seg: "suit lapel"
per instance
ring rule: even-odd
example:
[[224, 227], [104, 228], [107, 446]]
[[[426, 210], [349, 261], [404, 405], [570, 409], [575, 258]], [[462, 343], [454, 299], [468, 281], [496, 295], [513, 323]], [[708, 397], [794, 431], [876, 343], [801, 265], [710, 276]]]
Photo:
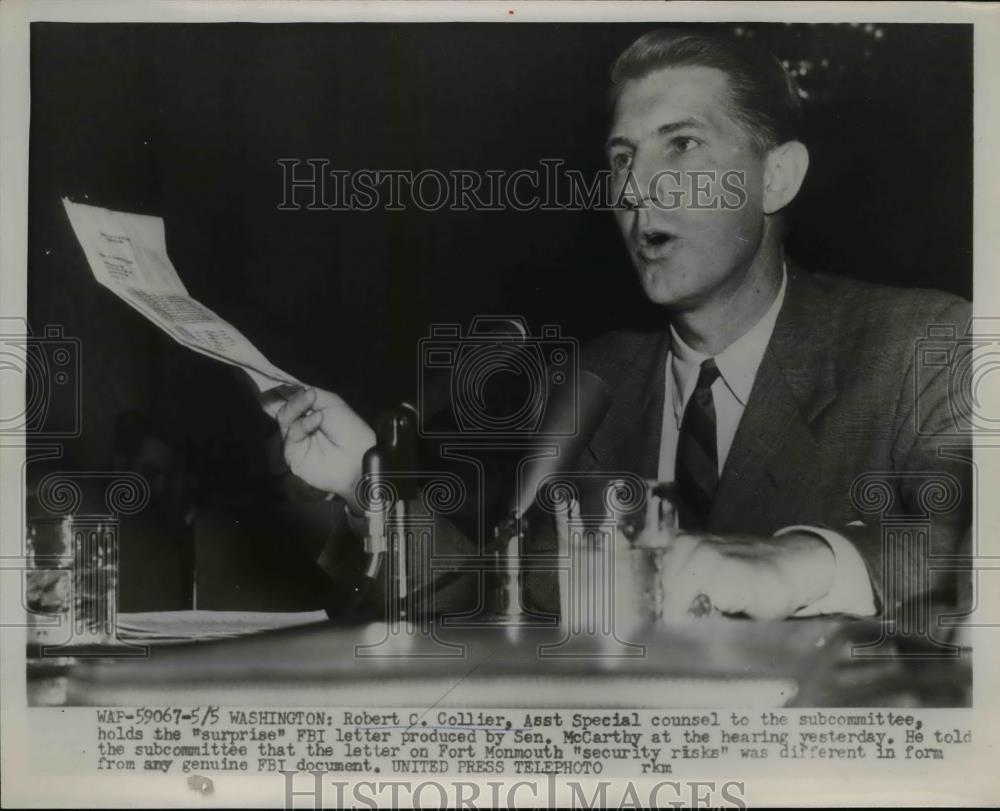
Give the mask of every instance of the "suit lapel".
[[[790, 264], [785, 300], [760, 367], [725, 466], [708, 523], [709, 531], [770, 533], [797, 513], [796, 507], [811, 490], [817, 471], [817, 445], [810, 425], [836, 396], [835, 374], [830, 343], [830, 314], [824, 293], [804, 273]], [[669, 346], [669, 330], [651, 334], [631, 357], [621, 359], [627, 366], [615, 382], [612, 408], [588, 447], [583, 469], [606, 471], [631, 471], [650, 479], [657, 474], [664, 402], [665, 367]]]
[[655, 478], [657, 474], [665, 382], [665, 366], [669, 345], [669, 330], [652, 333], [644, 340], [640, 349], [632, 357], [621, 359], [628, 365], [616, 381], [612, 393], [612, 407], [602, 425], [589, 444], [590, 469], [610, 472], [617, 471], [630, 471], [646, 478]]
[[718, 532], [745, 532], [769, 534], [777, 528], [774, 523], [788, 523], [774, 514], [777, 507], [783, 515], [793, 515], [802, 494], [808, 492], [815, 469], [816, 447], [814, 437], [797, 407], [779, 367], [772, 356], [765, 354], [723, 471], [707, 524], [708, 531]]
[[810, 425], [837, 395], [830, 342], [830, 314], [823, 292], [799, 269], [790, 267], [785, 300], [763, 359], [722, 474], [708, 524], [709, 531], [769, 533], [795, 516], [798, 503], [812, 488], [817, 471], [817, 445]]
[[644, 478], [655, 479], [658, 473], [663, 410], [665, 403], [665, 383], [666, 363], [670, 343], [668, 330], [664, 330], [659, 336], [646, 373], [647, 382], [641, 394], [633, 439], [633, 458], [638, 460], [637, 473]]

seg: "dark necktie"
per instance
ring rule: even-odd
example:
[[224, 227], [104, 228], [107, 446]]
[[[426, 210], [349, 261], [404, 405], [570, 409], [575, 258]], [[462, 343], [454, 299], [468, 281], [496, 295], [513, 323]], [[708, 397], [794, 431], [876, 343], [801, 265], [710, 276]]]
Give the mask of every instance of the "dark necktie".
[[716, 431], [716, 415], [711, 386], [720, 375], [714, 360], [708, 359], [702, 363], [695, 389], [685, 409], [679, 434], [675, 468], [675, 480], [679, 501], [679, 521], [681, 529], [700, 530], [705, 528], [719, 479]]

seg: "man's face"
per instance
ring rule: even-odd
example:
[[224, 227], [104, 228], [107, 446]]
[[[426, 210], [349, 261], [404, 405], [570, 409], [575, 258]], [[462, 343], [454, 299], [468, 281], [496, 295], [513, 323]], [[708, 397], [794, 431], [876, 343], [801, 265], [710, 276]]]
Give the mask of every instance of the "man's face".
[[[764, 158], [754, 150], [748, 134], [732, 116], [727, 75], [715, 68], [694, 66], [665, 68], [626, 84], [619, 98], [607, 147], [615, 190], [624, 188], [634, 202], [641, 195], [641, 207], [616, 209], [616, 218], [645, 292], [652, 301], [677, 311], [697, 308], [710, 301], [724, 299], [739, 287], [760, 246], [764, 225], [762, 202]], [[730, 189], [737, 184], [743, 187], [742, 200], [734, 207], [740, 195], [725, 191], [722, 179], [726, 172]], [[690, 172], [713, 172], [713, 176], [694, 175]], [[696, 183], [702, 186], [702, 193], [694, 192]], [[653, 195], [661, 202], [659, 207], [650, 199]]]

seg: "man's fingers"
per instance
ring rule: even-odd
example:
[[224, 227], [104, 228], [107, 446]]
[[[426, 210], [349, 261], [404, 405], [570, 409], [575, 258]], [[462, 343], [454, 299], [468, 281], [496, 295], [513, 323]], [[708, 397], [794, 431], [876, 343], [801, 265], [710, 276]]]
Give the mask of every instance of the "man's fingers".
[[735, 614], [742, 613], [754, 619], [766, 620], [786, 618], [794, 609], [789, 582], [769, 561], [739, 556], [720, 555], [721, 560], [714, 575], [707, 584], [706, 591], [712, 599], [715, 607], [724, 613]]
[[272, 418], [277, 419], [277, 413], [292, 396], [302, 390], [302, 386], [294, 384], [283, 384], [272, 388], [261, 391], [257, 394], [257, 399], [265, 413]]
[[286, 444], [293, 444], [301, 441], [315, 432], [320, 426], [323, 420], [322, 412], [313, 411], [292, 422], [288, 429], [286, 436]]
[[[718, 556], [701, 541], [695, 541], [692, 549], [686, 550], [682, 547], [679, 551], [686, 553], [683, 559], [676, 559], [665, 572], [664, 587], [664, 595], [665, 599], [664, 612], [666, 616], [681, 617], [686, 615], [693, 600], [700, 594], [705, 593], [712, 597], [707, 586], [714, 574], [713, 569], [718, 563]], [[672, 556], [677, 547], [675, 546], [666, 557]]]
[[284, 399], [276, 397], [270, 397], [266, 398], [261, 398], [260, 401], [261, 406], [265, 413], [270, 417], [277, 420], [277, 414], [284, 405], [286, 401]]
[[674, 559], [667, 570], [664, 584], [665, 612], [668, 616], [680, 617], [690, 615], [692, 607], [701, 596], [707, 597], [713, 608], [726, 613], [746, 612], [753, 615], [758, 606], [757, 592], [760, 584], [753, 563], [739, 556], [732, 557], [723, 553], [719, 546], [710, 539], [689, 536], [680, 549], [683, 556]]
[[[730, 555], [713, 541], [690, 536], [690, 540], [680, 545], [681, 555], [668, 562], [664, 569], [664, 615], [671, 617], [688, 616], [695, 601], [703, 594], [715, 609], [728, 614], [744, 614], [759, 620], [781, 619], [793, 612], [795, 607], [790, 604], [789, 584], [776, 568], [763, 561], [739, 554]], [[676, 547], [666, 557], [671, 558]]]
[[740, 556], [732, 557], [719, 553], [712, 569], [707, 575], [703, 583], [702, 591], [711, 601], [713, 608], [724, 613], [733, 614], [744, 613], [751, 614], [757, 603], [757, 595], [760, 584], [756, 576], [756, 571], [753, 563]]
[[671, 546], [663, 555], [661, 566], [661, 573], [665, 584], [673, 579], [687, 564], [690, 558], [703, 540], [703, 536], [690, 534], [682, 534], [677, 536]]
[[691, 601], [699, 592], [709, 568], [701, 558], [707, 554], [703, 537], [695, 535], [680, 535], [675, 540], [673, 545], [663, 558], [661, 566], [661, 574], [665, 604], [663, 612], [669, 616], [679, 616], [685, 613]]
[[742, 610], [754, 619], [765, 620], [784, 619], [794, 612], [796, 608], [791, 598], [792, 592], [788, 580], [784, 577], [773, 566], [760, 567], [754, 580], [756, 587], [747, 605]]
[[296, 420], [312, 407], [316, 399], [316, 390], [309, 388], [300, 391], [288, 400], [278, 411], [276, 417], [280, 427], [282, 435], [287, 437], [291, 426]]

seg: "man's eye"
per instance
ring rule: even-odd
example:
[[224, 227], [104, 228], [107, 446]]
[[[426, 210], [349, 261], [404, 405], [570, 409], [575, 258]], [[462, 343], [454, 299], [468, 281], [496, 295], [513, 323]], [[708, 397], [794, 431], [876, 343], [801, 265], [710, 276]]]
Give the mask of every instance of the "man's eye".
[[694, 138], [687, 136], [679, 136], [671, 140], [671, 145], [674, 150], [681, 153], [688, 152], [700, 145], [700, 142]]
[[618, 153], [611, 156], [611, 161], [612, 169], [616, 171], [623, 171], [629, 168], [631, 161], [631, 155], [627, 153]]

